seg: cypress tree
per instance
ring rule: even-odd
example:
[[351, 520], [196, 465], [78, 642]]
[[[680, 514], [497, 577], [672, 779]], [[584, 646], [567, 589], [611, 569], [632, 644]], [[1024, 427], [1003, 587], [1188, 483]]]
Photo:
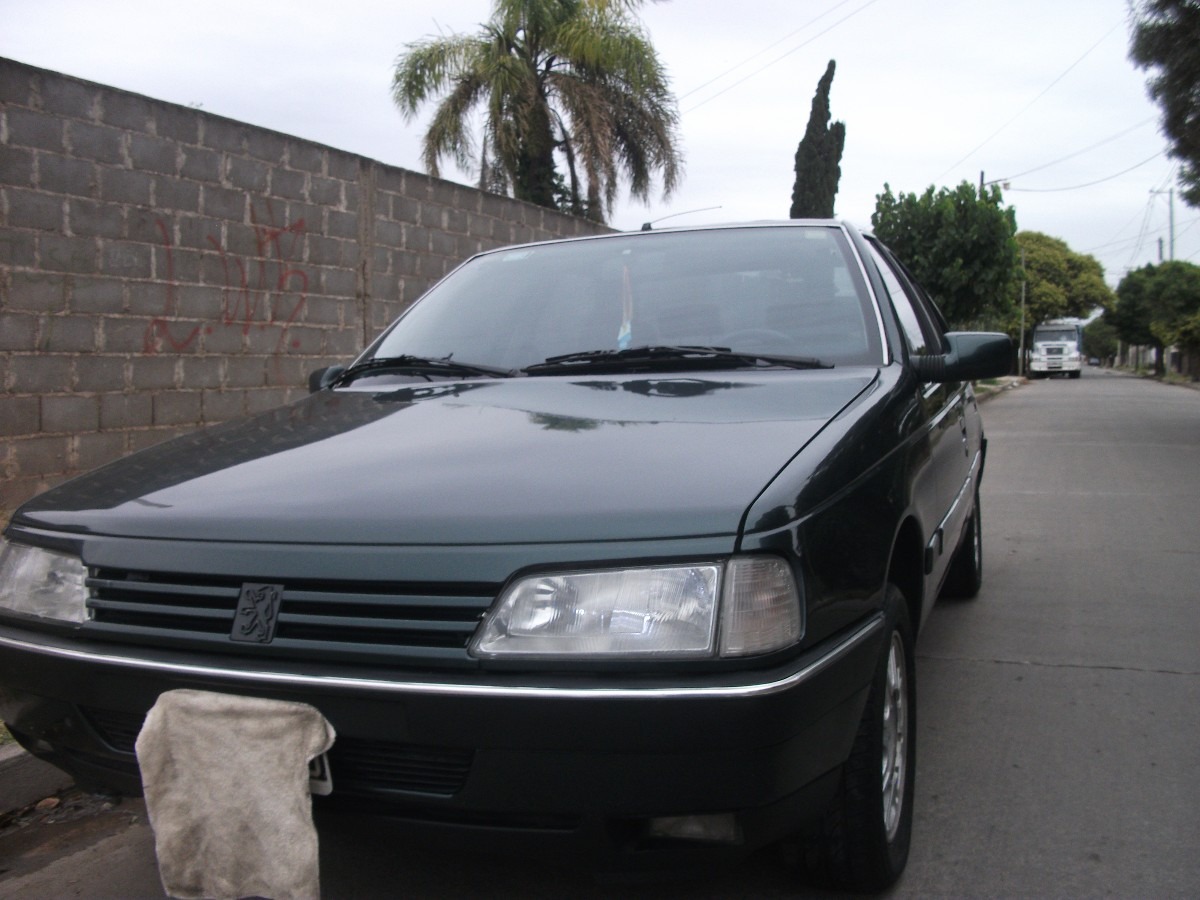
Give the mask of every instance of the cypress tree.
[[799, 144], [795, 157], [795, 177], [790, 218], [831, 218], [834, 213], [834, 203], [840, 178], [840, 164], [845, 138], [845, 124], [839, 121], [829, 125], [831, 116], [829, 94], [837, 62], [831, 60], [824, 75], [819, 81], [805, 134]]

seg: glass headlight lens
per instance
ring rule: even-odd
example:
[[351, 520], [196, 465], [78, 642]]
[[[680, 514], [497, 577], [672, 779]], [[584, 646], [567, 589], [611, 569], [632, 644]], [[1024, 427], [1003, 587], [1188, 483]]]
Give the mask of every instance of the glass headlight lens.
[[790, 570], [784, 561], [768, 557], [745, 557], [730, 562], [537, 575], [517, 580], [502, 596], [482, 624], [470, 649], [473, 655], [484, 658], [598, 659], [627, 657], [700, 658], [761, 654], [799, 641], [801, 626], [799, 595]]
[[0, 609], [36, 617], [74, 623], [83, 623], [88, 617], [86, 602], [87, 592], [85, 587], [86, 569], [79, 558], [24, 545], [16, 544], [0, 539]]

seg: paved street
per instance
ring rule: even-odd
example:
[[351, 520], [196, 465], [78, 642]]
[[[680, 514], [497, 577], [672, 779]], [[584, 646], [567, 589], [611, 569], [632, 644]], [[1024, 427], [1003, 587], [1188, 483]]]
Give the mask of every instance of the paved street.
[[[982, 408], [991, 445], [983, 491], [985, 584], [977, 600], [939, 604], [917, 646], [920, 702], [916, 816], [912, 858], [894, 897], [1195, 897], [1200, 890], [1200, 622], [1200, 392], [1089, 369], [1080, 380], [1037, 381], [991, 399]], [[563, 870], [530, 875], [529, 866], [466, 854], [432, 854], [406, 847], [383, 829], [342, 827], [322, 834], [322, 871], [326, 897], [612, 897], [697, 898], [829, 896], [792, 890], [787, 871], [768, 853], [714, 879], [638, 886], [596, 884]], [[161, 896], [144, 809], [134, 801], [65, 823], [30, 825], [0, 837], [0, 895], [27, 898]]]

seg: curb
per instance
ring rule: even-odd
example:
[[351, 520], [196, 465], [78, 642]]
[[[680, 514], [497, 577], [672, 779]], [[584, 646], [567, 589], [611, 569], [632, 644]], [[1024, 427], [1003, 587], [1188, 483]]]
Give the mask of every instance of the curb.
[[73, 783], [73, 779], [50, 764], [36, 758], [16, 744], [0, 746], [0, 816], [25, 808], [70, 787]]
[[978, 383], [973, 383], [976, 398], [980, 402], [987, 400], [996, 395], [1019, 387], [1028, 383], [1028, 379], [1022, 376], [1007, 376], [996, 380], [996, 384], [985, 385]]

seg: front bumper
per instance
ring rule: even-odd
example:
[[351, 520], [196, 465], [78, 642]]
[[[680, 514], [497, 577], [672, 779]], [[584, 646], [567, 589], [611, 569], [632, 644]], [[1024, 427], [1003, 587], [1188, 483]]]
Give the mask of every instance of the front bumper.
[[341, 671], [281, 664], [251, 672], [234, 661], [141, 648], [97, 647], [0, 625], [0, 716], [28, 749], [81, 779], [131, 793], [141, 792], [133, 743], [146, 713], [163, 690], [190, 688], [302, 701], [319, 708], [339, 734], [330, 756], [334, 790], [326, 805], [370, 809], [436, 831], [538, 836], [610, 851], [637, 846], [654, 818], [717, 813], [736, 813], [742, 852], [784, 835], [822, 803], [832, 774], [848, 755], [883, 639], [881, 616], [875, 615], [790, 662], [765, 672], [675, 676], [671, 682], [614, 676], [490, 676], [486, 685], [468, 680], [397, 678], [394, 673]]

